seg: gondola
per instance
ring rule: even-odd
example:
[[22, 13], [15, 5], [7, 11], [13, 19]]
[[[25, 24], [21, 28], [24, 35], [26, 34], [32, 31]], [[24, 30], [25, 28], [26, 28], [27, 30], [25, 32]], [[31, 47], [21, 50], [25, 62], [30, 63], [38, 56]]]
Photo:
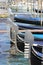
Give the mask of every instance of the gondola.
[[41, 65], [43, 64], [43, 54], [42, 49], [43, 45], [43, 41], [36, 41], [34, 42], [38, 45], [33, 44], [33, 46], [31, 48], [31, 54], [30, 52], [31, 56], [30, 54], [31, 58], [31, 65], [35, 65], [33, 64], [38, 65], [38, 64]]
[[43, 27], [31, 24], [22, 23], [18, 22], [14, 22], [18, 25], [19, 29], [43, 29]]
[[[39, 33], [39, 34], [36, 33], [34, 34], [33, 35], [35, 39], [35, 40], [32, 46], [31, 45], [30, 54], [30, 61], [31, 65], [39, 65], [37, 64], [41, 65], [43, 62], [43, 50], [42, 52], [43, 46], [43, 34]], [[17, 43], [18, 49], [22, 51], [23, 53], [24, 51], [24, 46], [25, 44], [23, 40], [24, 38], [25, 33], [23, 32], [24, 33], [19, 33], [19, 35], [21, 38], [18, 37], [17, 39]], [[42, 35], [42, 36], [41, 37], [41, 35]]]
[[[40, 40], [38, 41], [43, 40], [43, 33], [33, 32], [32, 33], [34, 37], [34, 40]], [[25, 32], [20, 32], [18, 35], [22, 38], [24, 38], [25, 34]]]
[[[17, 43], [18, 49], [20, 46], [21, 49], [20, 49], [23, 53], [24, 51], [24, 39], [23, 41], [25, 34], [25, 32], [22, 32], [18, 34], [17, 39]], [[35, 42], [36, 41], [40, 41], [38, 42], [43, 41], [43, 33], [34, 32], [36, 33], [32, 33], [34, 37]], [[21, 47], [22, 47], [23, 48], [21, 48]]]
[[[14, 16], [14, 18], [15, 22], [24, 23], [31, 24], [40, 25], [41, 27], [41, 18], [39, 17], [32, 17], [31, 15], [27, 14], [18, 14]], [[42, 26], [43, 24], [43, 17], [42, 19]]]

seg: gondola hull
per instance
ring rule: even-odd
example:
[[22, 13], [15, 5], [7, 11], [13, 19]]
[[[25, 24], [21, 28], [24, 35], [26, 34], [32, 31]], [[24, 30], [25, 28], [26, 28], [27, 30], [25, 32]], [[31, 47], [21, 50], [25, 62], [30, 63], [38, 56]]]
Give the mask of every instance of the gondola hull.
[[[19, 35], [18, 33], [19, 37], [17, 37], [17, 46], [20, 51], [24, 52], [24, 46], [25, 44], [23, 40], [21, 40], [21, 38], [24, 39], [25, 33], [19, 33]], [[43, 34], [39, 34], [41, 33], [37, 34], [37, 32], [35, 35], [33, 32], [34, 40], [36, 41], [40, 41], [38, 42], [43, 41]]]
[[[43, 34], [41, 34], [39, 33], [39, 34], [36, 33], [36, 34], [33, 34], [34, 37], [35, 39], [35, 41], [32, 47], [32, 45], [30, 50], [30, 62], [31, 62], [31, 65], [38, 65], [39, 64], [39, 65], [42, 65], [42, 62], [43, 62], [42, 46], [43, 46]], [[25, 46], [25, 44], [24, 41], [19, 38], [17, 38], [17, 46], [20, 51], [24, 52], [24, 46]], [[22, 34], [19, 34], [20, 37], [24, 39], [24, 34], [25, 34], [24, 32]], [[37, 39], [39, 39], [37, 40]], [[35, 44], [37, 44], [35, 45]], [[35, 51], [37, 51], [35, 52]], [[37, 52], [37, 53], [36, 53]]]
[[[42, 61], [39, 56], [39, 59], [38, 56], [33, 53], [34, 52], [31, 47], [31, 54], [30, 52], [31, 56], [30, 54], [31, 60], [30, 58], [31, 64], [32, 65], [43, 65], [41, 63]], [[38, 50], [38, 49], [37, 48], [37, 50]]]
[[15, 22], [19, 27], [19, 29], [43, 29], [43, 27], [35, 25], [29, 24], [22, 23], [16, 22]]
[[[32, 32], [33, 36], [34, 36], [34, 40], [38, 40], [36, 41], [40, 40], [38, 41], [43, 41], [43, 33], [41, 32]], [[18, 35], [22, 38], [24, 38], [25, 34], [25, 32], [20, 32]]]
[[[15, 22], [24, 23], [31, 24], [40, 25], [41, 27], [41, 18], [39, 17], [32, 17], [31, 15], [23, 14], [20, 15], [20, 14], [16, 15], [14, 17]], [[42, 19], [42, 26], [43, 24], [43, 17]]]

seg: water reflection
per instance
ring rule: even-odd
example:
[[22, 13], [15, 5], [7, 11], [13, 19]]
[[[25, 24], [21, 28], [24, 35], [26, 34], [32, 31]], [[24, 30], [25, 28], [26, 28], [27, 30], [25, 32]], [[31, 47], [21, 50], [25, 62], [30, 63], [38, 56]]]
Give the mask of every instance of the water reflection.
[[[16, 51], [14, 49], [16, 49], [14, 48], [14, 44], [11, 43], [11, 41], [9, 40], [9, 37], [10, 37], [9, 33], [4, 32], [4, 33], [0, 32], [0, 65], [30, 65], [28, 64], [28, 59], [25, 59], [24, 57], [23, 54], [19, 53], [19, 52], [16, 52], [16, 56], [15, 53], [14, 53], [14, 55], [12, 54], [14, 52]], [[7, 31], [10, 31], [9, 26], [6, 25], [5, 23], [0, 23], [1, 26], [0, 27], [1, 30], [7, 30]], [[11, 52], [12, 51], [12, 53]], [[12, 50], [13, 50], [13, 51]]]
[[29, 59], [26, 59], [22, 56], [24, 55], [17, 54], [19, 55], [12, 56], [8, 54], [4, 54], [2, 55], [1, 53], [0, 58], [0, 64], [3, 65], [29, 65], [28, 60]]

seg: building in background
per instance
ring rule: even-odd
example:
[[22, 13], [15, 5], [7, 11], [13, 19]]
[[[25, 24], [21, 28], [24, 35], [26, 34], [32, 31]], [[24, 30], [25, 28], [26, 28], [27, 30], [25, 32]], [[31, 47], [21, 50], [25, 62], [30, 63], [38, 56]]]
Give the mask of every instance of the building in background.
[[7, 17], [8, 15], [8, 9], [7, 11], [8, 7], [8, 0], [0, 0], [0, 17]]

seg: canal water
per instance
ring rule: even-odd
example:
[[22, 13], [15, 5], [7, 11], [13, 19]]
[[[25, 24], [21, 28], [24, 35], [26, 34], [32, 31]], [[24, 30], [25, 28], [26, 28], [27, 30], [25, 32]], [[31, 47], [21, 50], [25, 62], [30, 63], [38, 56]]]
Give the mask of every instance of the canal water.
[[[10, 37], [10, 36], [8, 32], [0, 32], [0, 65], [29, 65], [29, 59], [24, 58], [24, 55], [18, 52], [15, 56], [14, 54], [14, 56], [10, 55], [9, 51], [10, 49], [10, 39], [9, 41]], [[4, 30], [9, 31], [10, 31], [9, 25], [8, 27], [5, 23], [0, 23], [0, 31]]]

